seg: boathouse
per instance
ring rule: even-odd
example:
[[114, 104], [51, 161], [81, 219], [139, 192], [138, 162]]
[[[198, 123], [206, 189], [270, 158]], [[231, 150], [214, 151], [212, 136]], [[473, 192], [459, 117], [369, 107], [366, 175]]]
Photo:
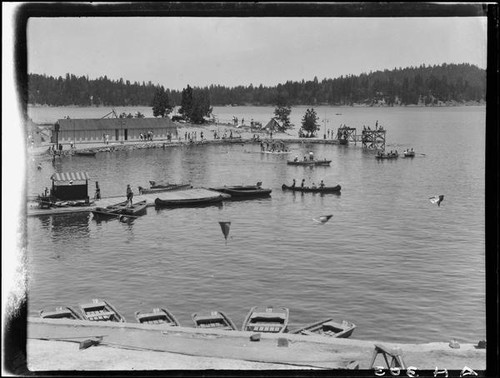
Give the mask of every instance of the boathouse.
[[177, 126], [169, 117], [163, 118], [114, 118], [92, 119], [60, 119], [54, 125], [53, 135], [59, 143], [70, 142], [105, 142], [106, 138], [110, 142], [134, 141], [141, 140], [140, 135], [146, 136], [152, 132], [153, 140], [158, 138], [162, 139], [166, 138], [169, 134], [173, 137], [177, 137]]

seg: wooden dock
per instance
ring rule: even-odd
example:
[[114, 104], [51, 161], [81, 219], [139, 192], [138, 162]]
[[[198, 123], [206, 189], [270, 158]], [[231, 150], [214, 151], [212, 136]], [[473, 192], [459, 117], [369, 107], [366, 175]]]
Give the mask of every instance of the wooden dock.
[[[203, 188], [195, 188], [191, 189], [187, 189], [146, 194], [139, 195], [134, 195], [133, 199], [133, 203], [146, 200], [148, 207], [155, 207], [155, 198], [160, 198], [164, 200], [197, 199], [202, 199], [220, 195], [227, 199], [231, 197], [230, 195], [221, 193]], [[126, 200], [126, 196], [116, 196], [112, 197], [106, 197], [99, 200], [95, 200], [90, 206], [82, 206], [54, 207], [47, 209], [40, 209], [35, 202], [28, 203], [27, 216], [55, 215], [60, 214], [68, 214], [90, 212], [94, 210], [98, 207], [104, 207], [118, 203]]]

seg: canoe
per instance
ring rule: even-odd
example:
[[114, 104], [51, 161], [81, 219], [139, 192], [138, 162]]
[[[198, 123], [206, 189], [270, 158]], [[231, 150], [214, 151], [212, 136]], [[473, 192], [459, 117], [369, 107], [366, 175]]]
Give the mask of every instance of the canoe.
[[177, 320], [172, 313], [171, 313], [165, 308], [155, 308], [150, 312], [145, 313], [138, 311], [135, 312], [135, 316], [138, 323], [149, 324], [162, 324], [172, 326], [180, 326], [180, 324]]
[[210, 188], [209, 189], [223, 193], [230, 194], [232, 199], [234, 197], [237, 198], [251, 198], [266, 197], [270, 195], [272, 191], [271, 189], [265, 189], [257, 185], [250, 185], [246, 186], [229, 186]]
[[93, 299], [91, 303], [84, 304], [80, 304], [79, 307], [82, 313], [85, 320], [94, 321], [104, 321], [121, 322], [125, 322], [125, 318], [109, 303], [103, 300], [97, 299]]
[[415, 152], [413, 151], [405, 151], [404, 153], [404, 157], [415, 157]]
[[342, 186], [338, 185], [331, 187], [326, 187], [326, 186], [322, 188], [318, 187], [316, 188], [306, 187], [296, 186], [294, 187], [283, 184], [282, 187], [283, 190], [288, 190], [302, 192], [326, 193], [338, 193], [341, 191], [341, 187]]
[[353, 332], [356, 327], [356, 325], [350, 322], [344, 320], [340, 323], [334, 321], [330, 318], [322, 321], [311, 324], [296, 330], [289, 332], [294, 334], [313, 335], [319, 335], [337, 338], [347, 338], [351, 336]]
[[325, 160], [311, 160], [287, 161], [288, 166], [289, 165], [300, 166], [329, 166], [332, 160], [328, 160], [324, 159]]
[[52, 311], [48, 311], [42, 310], [39, 312], [40, 317], [43, 318], [48, 319], [46, 318], [53, 319], [66, 319], [81, 320], [82, 316], [75, 311], [75, 310], [70, 307], [57, 307], [56, 309]]
[[141, 194], [148, 194], [160, 192], [179, 190], [188, 189], [192, 188], [192, 186], [189, 182], [185, 184], [173, 184], [162, 186], [157, 186], [149, 188], [144, 188], [140, 186], [138, 187], [140, 195]]
[[126, 216], [134, 217], [142, 215], [145, 213], [147, 206], [147, 202], [148, 201], [144, 200], [133, 204], [129, 208], [127, 205], [128, 202], [126, 201], [113, 205], [108, 206], [104, 208], [102, 207], [98, 207], [94, 210], [91, 211], [96, 218], [103, 219], [101, 218], [128, 217]]
[[283, 333], [287, 331], [287, 329], [289, 318], [289, 308], [277, 308], [269, 307], [265, 308], [253, 307], [249, 312], [243, 323], [242, 331], [260, 332], [269, 333]]
[[193, 313], [192, 318], [196, 328], [213, 329], [236, 330], [236, 327], [232, 321], [225, 313], [218, 311], [210, 311], [212, 312]]
[[163, 200], [159, 198], [155, 198], [155, 206], [160, 208], [163, 207], [168, 207], [172, 208], [177, 207], [193, 207], [209, 205], [220, 203], [225, 197], [221, 195], [217, 195], [219, 196], [214, 196], [202, 198], [175, 199]]

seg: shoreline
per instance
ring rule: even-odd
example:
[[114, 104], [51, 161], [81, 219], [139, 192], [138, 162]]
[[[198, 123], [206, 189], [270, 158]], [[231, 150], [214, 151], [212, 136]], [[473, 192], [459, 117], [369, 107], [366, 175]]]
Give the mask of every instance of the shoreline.
[[[133, 323], [96, 322], [81, 320], [28, 318], [27, 360], [29, 369], [33, 371], [60, 370], [160, 370], [183, 369], [195, 370], [214, 369], [262, 370], [275, 369], [304, 369], [308, 370], [325, 369], [370, 369], [376, 344], [396, 352], [401, 356], [406, 368], [411, 366], [421, 370], [447, 369], [460, 370], [467, 366], [475, 371], [486, 370], [486, 349], [480, 349], [472, 344], [460, 344], [458, 349], [450, 347], [449, 341], [420, 344], [387, 343], [383, 341], [372, 341], [283, 333], [279, 334], [262, 333], [259, 342], [249, 340], [253, 332], [216, 330]], [[95, 339], [102, 334], [100, 343], [85, 349], [79, 349], [79, 342], [90, 339]], [[386, 366], [383, 356], [378, 355], [373, 366]]]

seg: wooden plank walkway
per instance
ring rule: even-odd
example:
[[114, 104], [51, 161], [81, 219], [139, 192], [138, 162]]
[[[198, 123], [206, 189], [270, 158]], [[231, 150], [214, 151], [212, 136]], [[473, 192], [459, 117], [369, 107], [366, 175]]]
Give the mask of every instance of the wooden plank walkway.
[[[164, 200], [189, 199], [202, 199], [220, 195], [227, 199], [231, 197], [230, 195], [221, 193], [203, 188], [194, 188], [192, 189], [188, 189], [155, 193], [134, 195], [133, 200], [134, 204], [140, 201], [147, 200], [147, 207], [155, 207], [155, 198], [160, 198]], [[59, 214], [69, 214], [86, 212], [90, 212], [94, 210], [98, 207], [104, 207], [118, 203], [126, 200], [126, 196], [116, 196], [112, 197], [106, 197], [96, 201], [90, 206], [80, 206], [43, 209], [32, 207], [34, 203], [28, 204], [27, 216], [56, 215]]]

